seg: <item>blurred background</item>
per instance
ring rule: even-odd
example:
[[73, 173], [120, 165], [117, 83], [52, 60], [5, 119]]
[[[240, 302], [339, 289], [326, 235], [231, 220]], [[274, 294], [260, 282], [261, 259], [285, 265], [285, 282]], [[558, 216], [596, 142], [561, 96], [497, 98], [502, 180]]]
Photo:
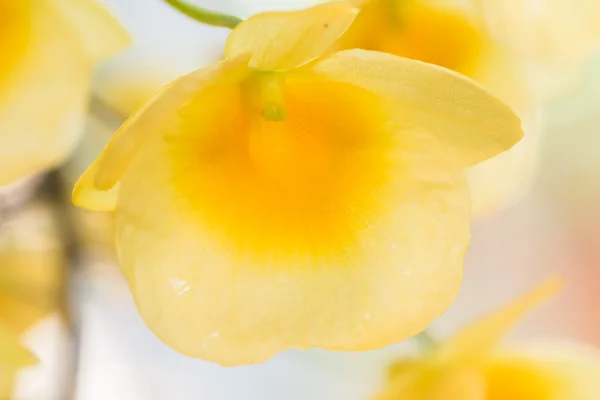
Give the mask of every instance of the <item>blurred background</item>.
[[[21, 370], [13, 387], [13, 397], [19, 399], [140, 400], [185, 399], [231, 400], [236, 399], [367, 399], [380, 387], [385, 369], [396, 356], [415, 351], [415, 344], [409, 341], [376, 351], [348, 353], [317, 350], [284, 352], [263, 365], [228, 368], [182, 356], [161, 343], [144, 325], [137, 313], [113, 252], [112, 215], [75, 208], [70, 201], [70, 191], [79, 174], [92, 162], [125, 118], [163, 85], [184, 74], [219, 60], [228, 29], [204, 26], [175, 11], [160, 0], [99, 0], [127, 30], [133, 42], [117, 55], [98, 63], [90, 80], [89, 110], [76, 147], [58, 167], [24, 176], [0, 188], [0, 309], [23, 334], [23, 340], [42, 361], [39, 365]], [[560, 12], [560, 0], [495, 2], [491, 1], [445, 1], [464, 10], [486, 29], [519, 77], [513, 103], [524, 121], [526, 139], [512, 155], [472, 173], [473, 195], [486, 199], [473, 218], [473, 241], [468, 255], [464, 285], [458, 302], [430, 328], [435, 337], [444, 338], [472, 319], [500, 305], [557, 273], [568, 281], [560, 295], [526, 319], [513, 332], [507, 342], [535, 341], [548, 338], [600, 345], [600, 171], [600, 50], [600, 36], [587, 35], [577, 10], [589, 14], [586, 1], [561, 2], [569, 12]], [[195, 0], [196, 5], [244, 17], [260, 11], [301, 8], [319, 1], [283, 0]], [[554, 43], [557, 57], [537, 54], [538, 34], [549, 27], [573, 35], [560, 37], [570, 43]], [[561, 49], [589, 42], [580, 52], [562, 56]], [[508, 71], [499, 67], [497, 85], [507, 84], [502, 74]], [[591, 14], [595, 20], [600, 27], [600, 14]], [[532, 2], [542, 9], [532, 10]]]

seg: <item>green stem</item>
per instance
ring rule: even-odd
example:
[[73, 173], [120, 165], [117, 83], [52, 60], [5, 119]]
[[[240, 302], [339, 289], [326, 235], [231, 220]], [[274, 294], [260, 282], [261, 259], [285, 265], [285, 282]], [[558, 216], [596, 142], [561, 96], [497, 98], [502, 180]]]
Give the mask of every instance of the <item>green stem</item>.
[[182, 13], [204, 24], [220, 27], [226, 27], [232, 29], [236, 27], [243, 19], [233, 16], [208, 10], [202, 8], [188, 3], [182, 0], [163, 0], [168, 4]]
[[437, 345], [435, 339], [425, 330], [413, 337], [417, 341], [422, 352], [428, 352], [436, 348]]

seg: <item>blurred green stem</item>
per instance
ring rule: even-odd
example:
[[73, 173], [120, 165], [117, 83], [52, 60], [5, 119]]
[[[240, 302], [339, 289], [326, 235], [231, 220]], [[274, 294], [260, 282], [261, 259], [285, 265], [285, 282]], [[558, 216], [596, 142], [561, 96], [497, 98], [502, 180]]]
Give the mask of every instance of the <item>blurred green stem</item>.
[[417, 342], [422, 352], [428, 352], [435, 349], [437, 346], [435, 339], [425, 330], [415, 336], [414, 337], [414, 338]]
[[165, 2], [182, 13], [204, 24], [220, 27], [226, 27], [232, 29], [236, 27], [242, 20], [242, 19], [229, 15], [211, 11], [188, 3], [182, 0], [165, 0]]

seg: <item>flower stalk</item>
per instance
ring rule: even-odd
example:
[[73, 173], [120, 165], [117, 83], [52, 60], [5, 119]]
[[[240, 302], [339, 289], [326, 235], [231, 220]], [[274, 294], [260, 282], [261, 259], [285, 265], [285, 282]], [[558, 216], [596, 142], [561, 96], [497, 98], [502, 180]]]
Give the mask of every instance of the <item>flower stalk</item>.
[[431, 335], [425, 330], [414, 336], [414, 338], [417, 342], [419, 346], [421, 351], [424, 353], [434, 350], [437, 347], [436, 342], [432, 335]]
[[232, 29], [236, 27], [242, 20], [240, 18], [226, 14], [212, 11], [193, 5], [181, 0], [165, 0], [165, 2], [177, 10], [191, 18], [192, 18], [201, 23], [218, 27], [224, 27]]

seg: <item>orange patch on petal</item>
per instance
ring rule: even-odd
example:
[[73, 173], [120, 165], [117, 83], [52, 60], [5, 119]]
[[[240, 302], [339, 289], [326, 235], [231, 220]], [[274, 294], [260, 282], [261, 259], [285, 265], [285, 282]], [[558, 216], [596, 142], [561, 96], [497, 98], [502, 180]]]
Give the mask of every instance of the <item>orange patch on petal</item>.
[[25, 53], [29, 38], [30, 26], [30, 7], [29, 0], [0, 0], [0, 85], [9, 76], [13, 69]]
[[486, 370], [486, 400], [505, 400], [509, 399], [522, 400], [549, 400], [554, 399], [552, 386], [547, 383], [552, 381], [556, 378], [543, 373], [530, 365], [514, 363], [504, 363], [500, 362], [491, 364]]
[[342, 83], [296, 83], [283, 86], [287, 116], [283, 122], [266, 121], [257, 109], [247, 106], [246, 90], [238, 86], [212, 89], [199, 100], [205, 105], [207, 96], [215, 97], [208, 107], [198, 108], [193, 102], [181, 111], [181, 118], [186, 120], [185, 130], [189, 132], [170, 141], [171, 158], [179, 179], [176, 185], [196, 217], [207, 229], [245, 255], [260, 258], [303, 254], [309, 257], [326, 258], [340, 253], [369, 222], [372, 216], [381, 212], [379, 191], [389, 179], [386, 152], [390, 150], [391, 132], [382, 121], [383, 110], [375, 96], [364, 90]]

